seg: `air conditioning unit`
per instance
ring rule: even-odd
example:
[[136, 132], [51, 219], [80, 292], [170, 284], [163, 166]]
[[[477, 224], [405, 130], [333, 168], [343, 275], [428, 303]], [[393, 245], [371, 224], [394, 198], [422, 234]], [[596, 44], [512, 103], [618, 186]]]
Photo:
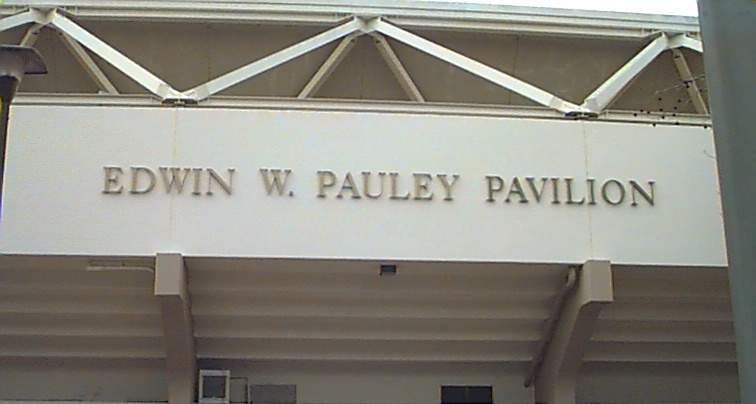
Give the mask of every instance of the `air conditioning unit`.
[[247, 404], [297, 404], [297, 392], [296, 385], [261, 384], [258, 385], [249, 385], [248, 396], [247, 394], [248, 400]]
[[199, 404], [230, 404], [230, 370], [206, 370], [204, 369], [199, 371], [199, 388], [198, 400]]

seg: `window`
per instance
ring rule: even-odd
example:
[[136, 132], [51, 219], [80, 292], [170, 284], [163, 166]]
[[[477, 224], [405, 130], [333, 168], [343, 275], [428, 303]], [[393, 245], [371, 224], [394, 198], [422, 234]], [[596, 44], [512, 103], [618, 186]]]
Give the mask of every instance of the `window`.
[[203, 378], [203, 398], [226, 399], [226, 377], [222, 376], [207, 376]]
[[441, 404], [493, 404], [492, 386], [441, 386]]
[[199, 371], [199, 390], [198, 394], [200, 403], [205, 404], [225, 404], [229, 402], [229, 387], [230, 371], [226, 370], [209, 370], [203, 369]]

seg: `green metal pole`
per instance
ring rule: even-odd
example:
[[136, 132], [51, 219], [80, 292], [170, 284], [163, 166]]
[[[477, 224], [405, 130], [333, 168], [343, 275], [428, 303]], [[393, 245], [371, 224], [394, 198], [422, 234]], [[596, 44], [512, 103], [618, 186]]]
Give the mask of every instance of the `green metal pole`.
[[714, 129], [728, 249], [730, 285], [737, 349], [741, 402], [745, 404], [756, 404], [756, 0], [698, 0], [700, 25], [704, 43], [704, 61]]

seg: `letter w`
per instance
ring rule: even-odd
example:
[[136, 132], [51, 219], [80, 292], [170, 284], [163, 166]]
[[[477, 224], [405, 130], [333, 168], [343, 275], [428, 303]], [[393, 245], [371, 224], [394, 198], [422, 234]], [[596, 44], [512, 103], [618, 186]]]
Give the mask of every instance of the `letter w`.
[[[261, 168], [260, 171], [262, 175], [266, 191], [268, 195], [271, 195], [274, 189], [277, 191], [278, 195], [283, 195], [289, 175], [292, 171], [289, 169], [271, 169]], [[284, 174], [282, 180], [281, 176], [282, 171]]]
[[[170, 167], [159, 167], [164, 184], [166, 188], [166, 193], [171, 193], [175, 186], [177, 193], [181, 194], [183, 189], [186, 181], [191, 170], [190, 168]], [[170, 171], [170, 177], [168, 172]], [[183, 176], [181, 175], [183, 170]]]

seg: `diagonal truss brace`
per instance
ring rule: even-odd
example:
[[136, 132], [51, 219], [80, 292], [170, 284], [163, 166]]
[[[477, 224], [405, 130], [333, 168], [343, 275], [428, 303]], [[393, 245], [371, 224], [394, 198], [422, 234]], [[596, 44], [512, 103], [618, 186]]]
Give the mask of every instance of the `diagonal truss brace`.
[[539, 104], [556, 110], [566, 114], [583, 110], [583, 108], [558, 97], [557, 96], [482, 63], [437, 44], [403, 29], [402, 29], [377, 18], [367, 23], [371, 28], [378, 32], [444, 61], [495, 84], [525, 97]]
[[377, 33], [370, 34], [371, 35], [377, 48], [393, 74], [399, 83], [403, 90], [410, 100], [418, 102], [425, 102], [424, 98], [402, 63], [384, 36]]
[[60, 33], [60, 37], [68, 49], [74, 57], [85, 70], [90, 77], [94, 80], [100, 90], [101, 91], [110, 94], [118, 94], [118, 90], [116, 88], [88, 53], [81, 45], [68, 35], [64, 33]]
[[232, 71], [186, 92], [187, 96], [193, 100], [200, 101], [239, 83], [262, 73], [341, 38], [363, 29], [364, 25], [363, 21], [353, 17], [350, 21], [314, 36], [303, 41]]
[[43, 25], [48, 23], [45, 18], [45, 13], [39, 11], [34, 9], [29, 9], [29, 10], [7, 17], [0, 19], [0, 32], [12, 29], [16, 27], [31, 23], [35, 23]]
[[61, 33], [66, 44], [80, 63], [84, 66], [102, 89], [110, 93], [118, 93], [99, 68], [81, 46], [82, 45], [109, 63], [146, 89], [163, 100], [170, 99], [187, 99], [184, 94], [176, 90], [159, 78], [100, 39], [55, 10], [32, 9], [0, 20], [0, 32], [26, 24], [34, 23], [22, 40], [22, 44], [29, 45], [33, 44], [40, 29], [45, 26], [53, 27]]
[[0, 32], [26, 24], [33, 23], [22, 39], [21, 44], [29, 47], [35, 43], [40, 30], [47, 25], [59, 31], [65, 44], [77, 60], [103, 91], [113, 94], [119, 93], [86, 51], [81, 47], [83, 45], [112, 65], [152, 93], [162, 99], [177, 98], [182, 99], [187, 97], [106, 43], [84, 29], [66, 17], [58, 13], [56, 9], [44, 10], [32, 8], [24, 12], [0, 20]]
[[632, 80], [645, 68], [650, 64], [663, 52], [667, 50], [674, 50], [681, 47], [685, 47], [700, 52], [702, 51], [701, 42], [682, 34], [670, 37], [663, 33], [655, 39], [618, 70], [587, 97], [581, 106], [583, 109], [593, 113], [599, 113], [606, 109]]
[[31, 47], [35, 44], [37, 40], [41, 30], [44, 26], [43, 24], [35, 23], [30, 27], [28, 28], [24, 35], [19, 43], [20, 46], [26, 46]]
[[140, 65], [135, 62], [66, 17], [53, 10], [49, 24], [64, 34], [72, 38], [85, 47], [102, 58], [153, 94], [163, 99], [182, 99], [186, 98], [183, 94], [175, 89]]
[[703, 53], [703, 45], [701, 41], [690, 37], [684, 34], [680, 34], [674, 36], [670, 38], [669, 43], [669, 48], [674, 49], [682, 47], [688, 48], [699, 53]]
[[697, 113], [708, 115], [709, 113], [706, 103], [702, 95], [695, 78], [691, 72], [685, 57], [681, 50], [677, 49], [672, 49], [673, 56], [673, 60], [681, 80], [682, 80], [686, 87], [690, 99]]
[[669, 43], [668, 37], [664, 34], [661, 34], [612, 75], [586, 98], [582, 106], [586, 109], [592, 112], [599, 113], [604, 110], [639, 73], [654, 60], [659, 54], [668, 49]]
[[330, 76], [336, 68], [346, 56], [354, 45], [356, 38], [362, 33], [353, 33], [343, 38], [326, 60], [308, 82], [298, 95], [298, 98], [302, 99], [310, 97], [315, 94]]

